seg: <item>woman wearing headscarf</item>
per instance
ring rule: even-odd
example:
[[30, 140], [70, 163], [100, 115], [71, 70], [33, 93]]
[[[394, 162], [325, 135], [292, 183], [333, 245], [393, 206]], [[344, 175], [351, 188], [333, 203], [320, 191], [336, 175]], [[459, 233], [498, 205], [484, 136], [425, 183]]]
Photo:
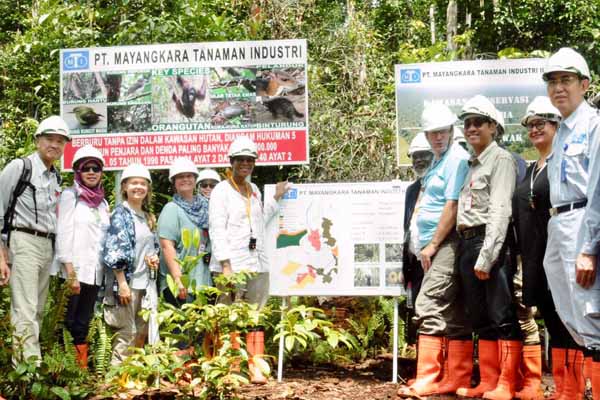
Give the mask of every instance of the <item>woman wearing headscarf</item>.
[[[158, 255], [158, 243], [154, 234], [155, 218], [150, 211], [150, 204], [152, 195], [150, 174], [147, 168], [140, 164], [131, 164], [123, 172], [121, 179], [121, 195], [124, 201], [116, 207], [112, 214], [102, 255], [103, 261], [108, 270], [106, 274], [106, 291], [104, 301], [104, 319], [116, 332], [116, 338], [113, 344], [112, 364], [120, 364], [129, 353], [128, 348], [133, 346], [142, 347], [148, 335], [149, 325], [139, 314], [142, 309], [156, 310], [157, 304], [156, 272], [159, 262]], [[149, 338], [152, 343], [157, 339], [152, 331]]]
[[[161, 247], [161, 284], [160, 289], [166, 301], [176, 306], [182, 304], [191, 299], [190, 286], [186, 287], [182, 281], [182, 270], [177, 260], [182, 260], [187, 256], [196, 256], [205, 249], [208, 238], [208, 199], [194, 193], [198, 171], [192, 160], [185, 158], [174, 159], [169, 170], [169, 177], [175, 192], [173, 200], [165, 205], [158, 220], [158, 234]], [[191, 270], [189, 278], [194, 287], [202, 285], [213, 285], [207, 263], [201, 257], [195, 268]], [[177, 285], [177, 293], [171, 293], [166, 281], [168, 273]], [[199, 246], [192, 241], [183, 241], [184, 234], [191, 238], [200, 238]]]
[[72, 336], [77, 353], [77, 359], [82, 368], [87, 368], [88, 345], [86, 341], [97, 295], [103, 280], [104, 274], [100, 256], [103, 242], [109, 222], [109, 208], [102, 185], [102, 175], [104, 160], [100, 150], [88, 145], [77, 150], [73, 158], [74, 184], [63, 191], [59, 200], [57, 226], [56, 249], [56, 259], [62, 266], [59, 274], [66, 279], [71, 290], [66, 315], [66, 327]]

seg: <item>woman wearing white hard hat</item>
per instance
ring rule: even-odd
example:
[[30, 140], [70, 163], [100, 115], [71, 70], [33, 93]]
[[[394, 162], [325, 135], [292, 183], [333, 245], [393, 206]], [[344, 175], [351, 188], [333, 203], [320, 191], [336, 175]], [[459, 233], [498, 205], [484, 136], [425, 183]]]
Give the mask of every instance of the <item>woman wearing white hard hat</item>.
[[[269, 282], [269, 265], [265, 250], [265, 223], [276, 214], [279, 206], [277, 202], [287, 191], [287, 182], [281, 182], [276, 185], [276, 191], [273, 198], [266, 198], [263, 206], [261, 193], [256, 185], [248, 181], [253, 171], [258, 154], [256, 144], [246, 136], [240, 136], [233, 141], [228, 152], [231, 165], [231, 176], [226, 180], [219, 183], [212, 192], [209, 207], [209, 229], [212, 245], [211, 270], [228, 275], [238, 272], [247, 271], [256, 273], [236, 295], [236, 300], [243, 300], [263, 307], [268, 300]], [[264, 331], [254, 331], [247, 334], [247, 348], [251, 356], [260, 356], [264, 351]], [[252, 383], [265, 383], [266, 379], [259, 368], [255, 366], [252, 357], [249, 364]]]
[[[528, 107], [525, 115], [520, 123], [527, 128], [529, 139], [536, 149], [539, 156], [538, 160], [527, 168], [525, 179], [517, 185], [513, 199], [513, 213], [522, 263], [523, 285], [523, 303], [527, 306], [536, 306], [544, 319], [544, 325], [550, 335], [550, 343], [552, 350], [552, 366], [556, 390], [555, 395], [558, 399], [561, 395], [565, 374], [569, 374], [566, 359], [567, 349], [577, 349], [576, 344], [561, 321], [556, 311], [543, 266], [543, 261], [547, 240], [547, 227], [550, 216], [549, 184], [547, 175], [546, 160], [552, 150], [552, 144], [560, 119], [560, 113], [551, 103], [548, 97], [538, 96]], [[525, 341], [523, 350], [524, 380], [524, 388], [517, 394], [517, 398], [540, 398], [542, 363], [540, 342], [529, 344]]]
[[515, 391], [522, 346], [520, 327], [517, 320], [512, 288], [513, 273], [506, 259], [506, 238], [511, 216], [511, 201], [516, 183], [517, 167], [514, 157], [495, 142], [502, 120], [497, 109], [485, 96], [477, 95], [465, 103], [459, 116], [464, 122], [464, 135], [475, 153], [470, 162], [470, 168], [458, 201], [457, 230], [460, 238], [458, 252], [458, 267], [466, 305], [467, 315], [479, 340], [480, 383], [475, 388], [465, 387], [459, 388], [456, 393], [465, 397], [481, 397], [490, 399], [513, 398]]
[[197, 180], [198, 184], [199, 193], [206, 198], [210, 200], [210, 195], [212, 191], [221, 180], [219, 174], [214, 170], [206, 168], [201, 171], [200, 172]]
[[73, 160], [74, 185], [64, 190], [59, 198], [56, 243], [56, 256], [57, 266], [61, 265], [60, 276], [66, 279], [71, 290], [65, 320], [66, 326], [72, 336], [77, 352], [77, 360], [83, 368], [87, 368], [88, 345], [86, 340], [89, 329], [89, 324], [93, 315], [96, 298], [104, 277], [103, 268], [100, 258], [103, 242], [109, 222], [109, 208], [102, 185], [102, 175], [104, 160], [100, 151], [92, 146], [86, 145], [75, 152]]
[[[142, 347], [148, 335], [148, 324], [138, 313], [143, 309], [156, 310], [157, 304], [156, 272], [159, 263], [158, 252], [158, 243], [154, 234], [155, 216], [149, 211], [152, 193], [150, 173], [146, 167], [140, 164], [131, 164], [123, 172], [121, 179], [121, 195], [124, 201], [116, 207], [112, 214], [101, 258], [108, 270], [106, 274], [106, 291], [104, 299], [104, 318], [108, 325], [116, 331], [116, 337], [113, 344], [112, 364], [120, 364], [129, 353], [128, 348], [133, 346]], [[151, 332], [150, 341], [155, 340]]]
[[590, 106], [585, 99], [586, 92], [589, 88], [592, 76], [586, 61], [582, 55], [570, 48], [561, 48], [548, 59], [543, 78], [546, 82], [548, 96], [553, 105], [559, 110], [562, 118], [553, 143], [552, 153], [547, 160], [547, 171], [550, 188], [551, 217], [548, 226], [548, 243], [545, 254], [544, 267], [557, 311], [575, 341], [585, 348], [585, 356], [581, 350], [569, 350], [567, 356], [572, 365], [570, 377], [565, 383], [562, 398], [574, 398], [583, 394], [583, 390], [575, 383], [584, 381], [586, 377], [581, 375], [583, 359], [587, 365], [593, 364], [592, 383], [593, 398], [600, 398], [600, 303], [598, 294], [600, 290], [600, 280], [598, 272], [598, 255], [600, 251], [600, 149], [600, 116], [597, 109]]
[[[166, 301], [174, 305], [179, 306], [192, 298], [188, 290], [204, 285], [211, 286], [212, 282], [206, 256], [199, 259], [197, 265], [190, 273], [190, 286], [186, 287], [181, 279], [182, 271], [177, 259], [182, 260], [188, 256], [196, 256], [201, 252], [206, 252], [208, 237], [208, 200], [202, 196], [193, 194], [199, 173], [194, 163], [189, 158], [178, 158], [173, 161], [169, 170], [169, 178], [173, 186], [175, 193], [172, 200], [163, 207], [158, 222], [158, 234], [161, 247], [161, 282], [160, 289]], [[167, 284], [166, 280], [167, 274], [171, 276], [177, 287], [176, 293], [172, 293]], [[183, 234], [192, 239], [184, 243]]]

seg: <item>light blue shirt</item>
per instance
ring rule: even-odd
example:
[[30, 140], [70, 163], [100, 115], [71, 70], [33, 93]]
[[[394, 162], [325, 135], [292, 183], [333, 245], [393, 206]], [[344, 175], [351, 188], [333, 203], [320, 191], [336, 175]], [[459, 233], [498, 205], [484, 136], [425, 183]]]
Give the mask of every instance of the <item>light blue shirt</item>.
[[447, 201], [452, 200], [458, 200], [462, 186], [469, 170], [468, 160], [470, 156], [461, 146], [455, 145], [451, 145], [449, 149], [445, 152], [439, 160], [434, 160], [430, 168], [423, 179], [424, 189], [417, 216], [417, 224], [419, 232], [419, 244], [422, 249], [425, 246], [431, 241], [439, 223], [443, 209]]
[[600, 159], [598, 155], [600, 151], [600, 117], [597, 110], [591, 107], [587, 102], [583, 101], [571, 115], [560, 123], [559, 128], [553, 142], [553, 154], [547, 159], [548, 177], [550, 184], [550, 200], [553, 207], [581, 201], [587, 199], [583, 226], [578, 233], [578, 253], [597, 254], [600, 249], [600, 186], [598, 182], [600, 178]]

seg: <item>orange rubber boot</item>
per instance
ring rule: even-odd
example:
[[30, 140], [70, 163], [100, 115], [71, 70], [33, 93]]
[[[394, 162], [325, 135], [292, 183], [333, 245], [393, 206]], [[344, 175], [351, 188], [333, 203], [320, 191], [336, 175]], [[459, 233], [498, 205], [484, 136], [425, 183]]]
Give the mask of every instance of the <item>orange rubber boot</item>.
[[516, 398], [524, 400], [541, 400], [545, 398], [541, 387], [542, 365], [542, 355], [541, 346], [539, 345], [529, 345], [523, 346], [523, 351], [522, 362], [524, 377], [522, 389], [515, 394]]
[[498, 342], [491, 340], [479, 340], [479, 350], [478, 348], [479, 358], [480, 382], [475, 388], [463, 387], [457, 389], [456, 394], [463, 397], [481, 397], [486, 391], [490, 391], [496, 388], [500, 373], [499, 357], [498, 350]]
[[448, 345], [447, 357], [444, 366], [444, 378], [438, 383], [437, 394], [455, 393], [459, 387], [467, 387], [470, 385], [473, 365], [473, 344], [472, 340], [449, 340]]
[[565, 378], [566, 370], [566, 364], [567, 348], [552, 348], [552, 373], [555, 386], [555, 390], [553, 394], [548, 397], [549, 400], [559, 399], [562, 393], [563, 387], [563, 383]]
[[401, 397], [411, 397], [432, 394], [436, 392], [437, 388], [437, 383], [441, 377], [441, 372], [443, 356], [442, 352], [444, 339], [441, 337], [425, 335], [419, 335], [418, 340], [417, 371], [416, 378], [412, 385], [401, 387], [396, 394]]
[[76, 355], [77, 361], [81, 368], [86, 369], [88, 368], [88, 344], [78, 344], [80, 345], [75, 345], [76, 351]]
[[581, 350], [572, 349], [568, 349], [566, 357], [566, 366], [565, 377], [563, 381], [563, 389], [558, 400], [581, 400], [584, 398], [583, 367], [584, 358]]
[[592, 373], [591, 377], [592, 389], [593, 399], [600, 399], [600, 361], [593, 361], [592, 366]]
[[261, 366], [265, 361], [261, 358], [264, 354], [264, 331], [253, 331], [247, 333], [246, 337], [247, 343], [247, 347], [249, 358], [248, 363], [251, 381], [254, 384], [267, 384], [267, 378], [263, 373]]
[[485, 392], [483, 396], [484, 399], [495, 400], [511, 400], [515, 395], [515, 391], [517, 383], [517, 377], [521, 360], [522, 342], [513, 340], [500, 340], [499, 342], [501, 350], [500, 355], [500, 363], [501, 371], [496, 388], [494, 390]]

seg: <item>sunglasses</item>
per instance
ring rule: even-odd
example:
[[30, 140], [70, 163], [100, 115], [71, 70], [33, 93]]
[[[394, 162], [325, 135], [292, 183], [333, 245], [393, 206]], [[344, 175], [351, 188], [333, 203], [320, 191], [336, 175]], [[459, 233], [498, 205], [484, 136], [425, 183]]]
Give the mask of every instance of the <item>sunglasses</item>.
[[214, 189], [216, 185], [217, 184], [211, 183], [200, 183], [199, 187], [200, 186], [202, 188], [206, 188], [211, 187], [209, 188]]
[[473, 126], [476, 128], [480, 128], [484, 123], [488, 123], [492, 121], [488, 118], [482, 117], [471, 117], [473, 118], [469, 118], [464, 121], [464, 128], [465, 130]]
[[548, 87], [554, 88], [558, 86], [559, 84], [564, 87], [567, 87], [574, 83], [574, 82], [579, 80], [579, 78], [575, 76], [565, 76], [555, 79], [550, 79], [546, 82]]
[[545, 126], [548, 121], [546, 120], [540, 119], [542, 120], [538, 120], [530, 122], [526, 124], [526, 127], [528, 131], [532, 131], [534, 127], [537, 131], [539, 131], [543, 130]]
[[99, 173], [103, 171], [102, 167], [95, 165], [85, 165], [87, 166], [83, 166], [78, 170], [82, 173], [86, 173], [88, 172]]
[[245, 162], [248, 163], [255, 163], [255, 158], [251, 157], [250, 157], [239, 156], [234, 158], [234, 161], [237, 161], [241, 163]]

